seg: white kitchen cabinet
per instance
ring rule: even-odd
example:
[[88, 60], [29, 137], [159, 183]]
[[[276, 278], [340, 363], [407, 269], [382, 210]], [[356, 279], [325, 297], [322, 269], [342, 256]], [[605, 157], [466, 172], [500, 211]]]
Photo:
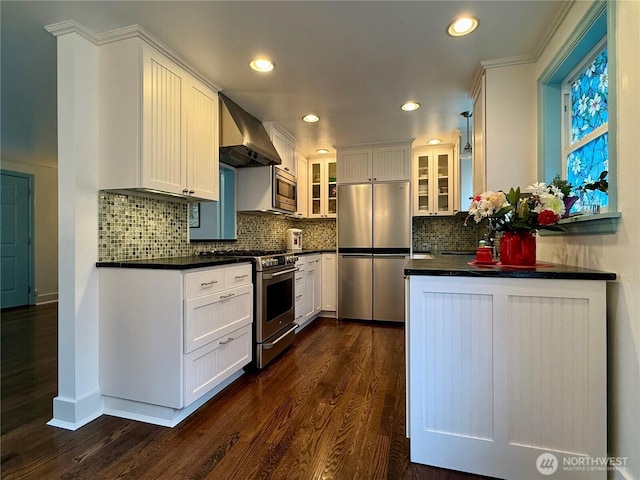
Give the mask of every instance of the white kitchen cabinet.
[[132, 37], [101, 45], [101, 75], [100, 120], [102, 128], [99, 146], [99, 188], [107, 190], [133, 190], [182, 196], [189, 200], [219, 200], [219, 112], [217, 91], [201, 81], [185, 69], [139, 37]]
[[337, 191], [336, 160], [332, 157], [312, 158], [308, 159], [309, 184], [309, 200], [308, 205], [309, 207], [308, 218], [336, 218], [337, 210]]
[[303, 218], [307, 218], [308, 216], [309, 192], [308, 175], [308, 162], [306, 157], [301, 151], [297, 150], [296, 152], [297, 170], [297, 205], [296, 216]]
[[339, 183], [365, 183], [375, 181], [390, 181], [411, 180], [411, 143], [404, 143], [370, 146], [344, 147], [337, 150], [338, 175]]
[[162, 425], [173, 426], [242, 373], [242, 368], [253, 360], [251, 325], [253, 321], [253, 289], [250, 263], [237, 264], [183, 271], [139, 268], [99, 268], [100, 286], [99, 331], [100, 337], [100, 387], [105, 399], [105, 413], [142, 420]]
[[480, 78], [473, 95], [473, 105], [472, 128], [473, 133], [472, 148], [472, 166], [473, 172], [472, 176], [473, 188], [472, 186], [473, 195], [479, 195], [486, 190], [486, 134], [486, 111], [485, 107], [486, 101], [486, 76], [484, 73]]
[[337, 255], [333, 253], [324, 253], [321, 255], [322, 259], [322, 310], [325, 311], [333, 312], [337, 311]]
[[322, 266], [320, 253], [312, 255], [307, 255], [303, 257], [305, 262], [305, 322], [312, 320], [322, 309]]
[[295, 333], [298, 333], [304, 326], [306, 322], [305, 297], [306, 297], [305, 288], [305, 261], [304, 257], [300, 256], [295, 265], [298, 270], [295, 274], [294, 279], [294, 287], [295, 305], [294, 322], [299, 325]]
[[453, 146], [440, 146], [436, 148], [430, 147], [419, 147], [414, 150], [413, 173], [413, 210], [414, 216], [454, 215], [457, 211], [456, 202], [457, 182], [455, 177], [458, 170], [455, 166], [454, 151]]
[[580, 462], [607, 458], [607, 424], [606, 281], [592, 280], [410, 276], [406, 290], [409, 309], [406, 330], [407, 358], [408, 414], [411, 461], [424, 464], [498, 478], [541, 478], [536, 466], [542, 453], [556, 456], [556, 479], [606, 479], [606, 469], [588, 469], [564, 469], [564, 459]]
[[284, 170], [294, 176], [297, 174], [296, 149], [296, 142], [293, 136], [275, 122], [265, 122], [264, 125], [281, 159], [282, 163], [276, 167]]

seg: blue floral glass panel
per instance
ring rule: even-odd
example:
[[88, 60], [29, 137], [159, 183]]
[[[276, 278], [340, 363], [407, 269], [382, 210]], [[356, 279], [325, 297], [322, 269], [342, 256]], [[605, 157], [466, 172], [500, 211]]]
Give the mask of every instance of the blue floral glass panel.
[[[598, 180], [602, 171], [608, 170], [608, 134], [603, 134], [568, 155], [567, 164], [567, 180], [575, 187], [594, 182]], [[603, 207], [608, 205], [608, 194], [595, 190], [597, 191], [588, 191], [583, 195], [582, 202], [594, 203]]]
[[572, 83], [571, 88], [572, 121], [571, 145], [589, 133], [608, 122], [608, 75], [607, 71], [608, 61], [608, 53], [606, 48]]

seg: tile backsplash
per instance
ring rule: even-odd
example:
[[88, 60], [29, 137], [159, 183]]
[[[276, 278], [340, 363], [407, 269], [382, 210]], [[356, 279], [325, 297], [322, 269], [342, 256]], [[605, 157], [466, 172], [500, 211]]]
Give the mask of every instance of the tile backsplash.
[[189, 243], [188, 238], [188, 204], [167, 199], [151, 198], [129, 194], [101, 191], [99, 195], [98, 217], [99, 223], [99, 261], [117, 261], [190, 255], [197, 251], [206, 250], [255, 249], [285, 249], [286, 229], [291, 228], [299, 228], [303, 230], [303, 247], [309, 249], [336, 249], [336, 219], [293, 219], [288, 217], [263, 213], [237, 212], [237, 241], [213, 242], [199, 242]]
[[[238, 212], [237, 217], [237, 240], [221, 242], [188, 242], [188, 208], [186, 203], [159, 198], [149, 198], [135, 195], [101, 191], [99, 195], [99, 261], [117, 261], [191, 255], [196, 251], [206, 250], [255, 249], [285, 249], [286, 229], [291, 228], [303, 229], [303, 249], [336, 249], [336, 219], [298, 219], [264, 213]], [[463, 224], [464, 217], [459, 215], [451, 217], [413, 217], [413, 249], [417, 251], [424, 250], [475, 250], [484, 230], [472, 222], [466, 228]]]
[[475, 250], [483, 234], [486, 233], [486, 228], [476, 225], [473, 221], [468, 224], [468, 226], [464, 226], [464, 221], [465, 215], [455, 215], [457, 216], [437, 217], [413, 217], [413, 251], [430, 251], [434, 252], [446, 250]]

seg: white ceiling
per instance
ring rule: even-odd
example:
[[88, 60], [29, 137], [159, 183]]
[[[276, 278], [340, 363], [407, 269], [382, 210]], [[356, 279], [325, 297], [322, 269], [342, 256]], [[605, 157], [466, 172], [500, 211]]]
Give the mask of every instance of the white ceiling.
[[[321, 147], [413, 138], [421, 142], [435, 136], [450, 141], [456, 128], [465, 131], [465, 121], [460, 112], [471, 109], [470, 90], [481, 61], [526, 55], [535, 58], [566, 6], [564, 1], [399, 1], [352, 2], [340, 1], [252, 2], [238, 1], [106, 2], [102, 1], [80, 2], [10, 2], [2, 0], [2, 54], [14, 57], [3, 64], [3, 100], [28, 92], [24, 82], [37, 81], [39, 68], [51, 67], [51, 62], [38, 60], [37, 50], [55, 51], [55, 41], [41, 26], [73, 18], [97, 33], [137, 23], [172, 48], [205, 77], [260, 120], [278, 122], [295, 136], [300, 147], [309, 155]], [[447, 24], [462, 13], [472, 14], [481, 21], [478, 30], [467, 37], [453, 38], [444, 33]], [[271, 74], [258, 74], [248, 68], [249, 61], [258, 54], [270, 56], [277, 64]], [[423, 106], [415, 112], [402, 112], [399, 107], [407, 100], [417, 101]], [[318, 124], [305, 124], [300, 120], [303, 115], [312, 112], [320, 116]], [[30, 78], [10, 79], [13, 65], [19, 71], [19, 63]], [[12, 86], [23, 85], [15, 92], [6, 92]]]

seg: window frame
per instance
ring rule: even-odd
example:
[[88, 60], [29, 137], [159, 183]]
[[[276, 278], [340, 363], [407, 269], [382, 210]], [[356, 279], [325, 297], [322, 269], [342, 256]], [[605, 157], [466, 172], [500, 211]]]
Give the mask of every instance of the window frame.
[[570, 235], [616, 233], [620, 214], [617, 210], [617, 184], [616, 147], [617, 129], [615, 112], [617, 103], [616, 87], [615, 2], [599, 0], [592, 4], [565, 43], [550, 61], [538, 79], [538, 178], [550, 183], [558, 172], [566, 179], [566, 161], [563, 153], [563, 81], [586, 60], [600, 42], [605, 41], [608, 52], [608, 68], [609, 86], [608, 107], [609, 111], [608, 128], [609, 187], [608, 192], [609, 201], [608, 212], [598, 214], [570, 217], [559, 222], [565, 229], [559, 234]]

